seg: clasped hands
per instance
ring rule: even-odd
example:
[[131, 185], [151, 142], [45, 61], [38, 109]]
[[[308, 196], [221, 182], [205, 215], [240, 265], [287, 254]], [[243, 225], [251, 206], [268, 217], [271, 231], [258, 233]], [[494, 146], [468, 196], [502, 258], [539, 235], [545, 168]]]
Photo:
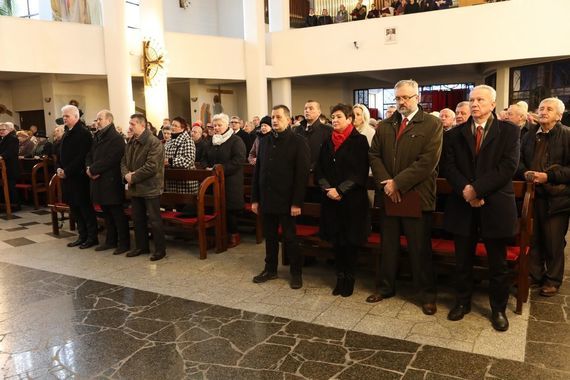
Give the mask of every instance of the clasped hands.
[[92, 180], [95, 180], [99, 178], [100, 176], [100, 174], [94, 175], [92, 175], [91, 171], [90, 173], [90, 169], [91, 168], [87, 167], [86, 172], [87, 176]]
[[[292, 205], [290, 209], [290, 212], [291, 216], [297, 216], [301, 214], [301, 208], [297, 206], [293, 205]], [[257, 202], [255, 202], [251, 204], [251, 211], [257, 215], [259, 212], [259, 203]]]
[[532, 182], [536, 184], [542, 184], [546, 183], [548, 179], [547, 174], [548, 173], [542, 172], [532, 171], [528, 171], [523, 174], [525, 178], [528, 182]]
[[480, 207], [484, 205], [485, 203], [484, 199], [478, 199], [475, 190], [472, 185], [469, 184], [464, 187], [463, 192], [463, 196], [466, 202], [468, 202], [471, 206], [472, 207]]
[[387, 196], [395, 203], [400, 203], [402, 199], [400, 191], [398, 190], [396, 182], [392, 179], [388, 179], [381, 182], [384, 186], [384, 191]]

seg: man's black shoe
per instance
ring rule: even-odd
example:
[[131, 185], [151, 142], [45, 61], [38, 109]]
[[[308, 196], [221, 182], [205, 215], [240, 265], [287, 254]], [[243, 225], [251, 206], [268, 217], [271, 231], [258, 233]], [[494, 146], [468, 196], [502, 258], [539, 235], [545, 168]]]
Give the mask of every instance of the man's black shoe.
[[496, 311], [498, 312], [493, 311], [492, 314], [491, 319], [492, 325], [495, 330], [503, 332], [508, 330], [509, 326], [509, 323], [507, 318], [505, 312]]
[[98, 246], [93, 250], [98, 252], [108, 250], [114, 248], [116, 248], [116, 245], [111, 245], [103, 244]]
[[303, 285], [302, 278], [301, 274], [293, 274], [292, 276], [291, 274], [290, 285], [291, 289], [298, 289], [302, 288]]
[[126, 257], [134, 257], [138, 256], [142, 254], [147, 254], [151, 252], [140, 249], [134, 249], [130, 251], [126, 254]]
[[86, 249], [90, 248], [99, 244], [98, 241], [94, 240], [96, 241], [86, 241], [78, 247], [81, 249]]
[[166, 256], [166, 253], [164, 252], [159, 253], [157, 252], [150, 256], [150, 261], [156, 261], [160, 260]]
[[85, 240], [79, 239], [76, 240], [67, 244], [67, 247], [74, 247], [79, 246], [83, 244], [84, 244]]
[[457, 304], [450, 311], [448, 314], [447, 319], [451, 321], [458, 321], [462, 319], [467, 314], [471, 311], [471, 306], [469, 305]]
[[130, 250], [128, 249], [130, 248], [124, 248], [118, 247], [120, 248], [116, 248], [113, 252], [113, 255], [119, 255], [124, 253]]
[[271, 280], [277, 279], [277, 273], [271, 272], [265, 270], [258, 275], [254, 277], [253, 278], [253, 282], [256, 283], [263, 283], [268, 281]]

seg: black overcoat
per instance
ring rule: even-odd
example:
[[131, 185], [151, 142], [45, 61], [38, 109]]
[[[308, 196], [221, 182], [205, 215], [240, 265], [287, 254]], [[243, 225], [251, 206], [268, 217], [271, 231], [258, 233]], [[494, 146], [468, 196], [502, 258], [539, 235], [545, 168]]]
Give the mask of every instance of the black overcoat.
[[95, 134], [92, 146], [90, 151], [86, 158], [86, 164], [93, 176], [100, 175], [97, 179], [91, 181], [91, 194], [92, 202], [101, 205], [118, 205], [123, 204], [125, 189], [121, 174], [121, 161], [125, 151], [125, 143], [123, 138], [117, 131], [113, 123], [106, 127]]
[[[486, 128], [489, 128], [482, 142], [479, 154], [475, 156], [475, 139], [472, 129], [472, 117], [467, 122], [456, 127], [446, 133], [444, 152], [445, 156], [443, 162], [445, 174], [454, 191], [447, 199], [445, 210], [444, 223], [445, 227], [449, 232], [462, 236], [470, 236], [474, 216], [480, 218], [481, 234], [482, 238], [503, 238], [515, 236], [516, 232], [517, 211], [515, 201], [512, 180], [518, 166], [520, 147], [520, 128], [510, 123], [492, 119], [487, 122]], [[479, 199], [484, 199], [485, 203], [479, 210], [475, 210], [463, 198], [462, 191], [468, 183], [474, 187]]]
[[369, 171], [368, 148], [367, 138], [354, 129], [335, 153], [331, 138], [323, 144], [315, 170], [316, 181], [322, 189], [333, 187], [343, 196], [339, 202], [324, 196], [322, 201], [320, 223], [320, 237], [335, 244], [349, 244], [357, 246], [365, 243], [369, 232], [369, 202], [367, 194], [367, 184]]
[[306, 139], [288, 128], [283, 132], [278, 134], [271, 132], [263, 138], [259, 139], [258, 153], [254, 173], [252, 185], [252, 202], [258, 202], [262, 213], [273, 214], [290, 214], [291, 205], [302, 207], [310, 168], [310, 151]]
[[18, 179], [20, 174], [19, 164], [18, 160], [19, 146], [19, 141], [16, 135], [15, 131], [12, 131], [0, 140], [0, 156], [2, 156], [5, 162], [7, 173], [7, 179]]
[[89, 178], [85, 172], [86, 168], [85, 164], [86, 154], [90, 151], [92, 143], [92, 135], [80, 120], [74, 127], [65, 132], [61, 144], [60, 148], [59, 167], [63, 169], [65, 173], [65, 177], [62, 182], [63, 198], [65, 202], [71, 205], [80, 205], [90, 203], [90, 189]]
[[245, 204], [244, 197], [244, 178], [243, 167], [246, 155], [245, 145], [240, 137], [234, 134], [229, 139], [220, 145], [214, 145], [209, 141], [204, 156], [205, 160], [204, 164], [208, 167], [212, 167], [217, 164], [223, 165], [225, 179], [226, 207], [229, 210], [243, 210]]

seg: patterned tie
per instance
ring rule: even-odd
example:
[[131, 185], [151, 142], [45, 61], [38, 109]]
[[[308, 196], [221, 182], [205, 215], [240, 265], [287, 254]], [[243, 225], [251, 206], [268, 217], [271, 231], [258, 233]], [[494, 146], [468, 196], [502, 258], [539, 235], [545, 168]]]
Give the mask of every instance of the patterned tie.
[[480, 150], [483, 134], [483, 128], [481, 125], [477, 125], [476, 129], [475, 144], [475, 152], [477, 156]]
[[396, 137], [396, 140], [397, 142], [403, 133], [407, 125], [408, 121], [408, 119], [406, 118], [404, 118], [401, 124]]

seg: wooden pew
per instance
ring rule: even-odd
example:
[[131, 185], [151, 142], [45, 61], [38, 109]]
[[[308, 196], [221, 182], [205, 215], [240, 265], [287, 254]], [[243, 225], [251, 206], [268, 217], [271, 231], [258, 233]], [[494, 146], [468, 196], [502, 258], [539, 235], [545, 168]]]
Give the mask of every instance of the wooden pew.
[[243, 165], [244, 171], [244, 185], [245, 207], [244, 213], [246, 217], [243, 222], [248, 223], [253, 225], [255, 229], [256, 243], [259, 244], [263, 241], [263, 235], [262, 218], [260, 214], [254, 214], [251, 210], [251, 202], [252, 188], [253, 174], [255, 166], [248, 163]]
[[8, 185], [8, 181], [7, 170], [6, 165], [4, 159], [0, 159], [0, 179], [2, 184], [2, 188], [4, 197], [4, 204], [6, 212], [7, 218], [10, 219], [12, 218], [12, 212], [10, 194]]
[[[20, 158], [20, 167], [23, 173], [21, 182], [16, 184], [16, 188], [24, 191], [26, 201], [28, 198], [28, 194], [31, 190], [35, 209], [39, 209], [39, 193], [48, 193], [50, 168], [51, 163], [49, 157], [45, 156], [40, 159], [25, 159]], [[33, 164], [31, 170], [29, 170], [29, 166]]]
[[185, 194], [166, 192], [162, 194], [160, 202], [162, 207], [172, 210], [181, 205], [193, 205], [197, 211], [197, 216], [189, 216], [177, 211], [162, 211], [161, 215], [165, 226], [192, 232], [198, 235], [200, 259], [207, 259], [207, 229], [213, 229], [214, 235], [216, 252], [224, 252], [227, 248], [227, 238], [225, 222], [225, 198], [222, 198], [223, 169], [222, 165], [216, 165], [213, 170], [203, 170], [199, 169], [191, 170], [166, 168], [164, 177], [165, 181], [169, 180], [184, 181], [200, 181], [200, 186], [197, 194]]
[[62, 191], [61, 180], [55, 173], [51, 179], [49, 183], [48, 200], [48, 207], [50, 208], [52, 223], [52, 231], [54, 235], [59, 235], [59, 226], [58, 213], [61, 213], [62, 221], [64, 220], [64, 215], [69, 214], [70, 230], [75, 230], [75, 223], [71, 214], [69, 205], [63, 201]]

